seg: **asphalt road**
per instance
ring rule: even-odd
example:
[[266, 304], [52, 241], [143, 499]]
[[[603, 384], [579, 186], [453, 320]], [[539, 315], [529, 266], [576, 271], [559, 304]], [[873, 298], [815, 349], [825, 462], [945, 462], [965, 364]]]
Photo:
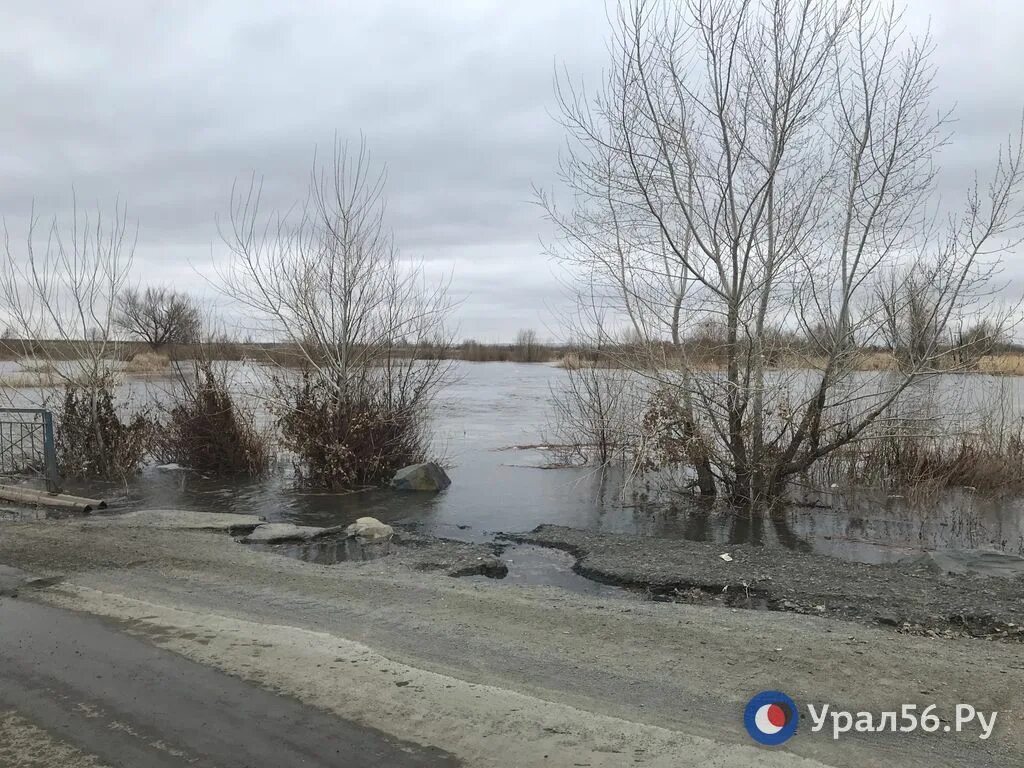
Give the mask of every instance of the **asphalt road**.
[[[293, 766], [363, 768], [459, 765], [449, 754], [397, 741], [380, 732], [338, 718], [155, 647], [95, 618], [15, 599], [0, 597], [0, 713], [13, 710], [53, 738], [67, 743], [115, 768], [176, 768], [194, 766], [289, 768]], [[46, 756], [33, 753], [31, 765], [47, 765]]]

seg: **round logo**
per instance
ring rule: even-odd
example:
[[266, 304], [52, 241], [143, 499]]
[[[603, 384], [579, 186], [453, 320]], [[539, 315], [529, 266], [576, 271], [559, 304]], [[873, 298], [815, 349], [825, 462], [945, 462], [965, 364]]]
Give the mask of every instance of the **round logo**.
[[751, 737], [760, 744], [768, 746], [779, 746], [795, 734], [799, 719], [798, 707], [788, 695], [777, 691], [763, 691], [752, 697], [745, 707], [744, 716], [744, 724]]

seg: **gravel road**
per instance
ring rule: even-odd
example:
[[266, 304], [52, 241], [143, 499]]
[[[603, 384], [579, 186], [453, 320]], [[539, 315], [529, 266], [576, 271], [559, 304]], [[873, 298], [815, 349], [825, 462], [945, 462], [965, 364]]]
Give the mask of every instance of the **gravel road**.
[[[31, 574], [20, 586], [18, 598], [100, 616], [140, 640], [388, 737], [443, 752], [471, 766], [824, 766], [1000, 766], [1024, 764], [1024, 663], [1018, 643], [907, 635], [849, 620], [724, 606], [652, 602], [633, 597], [583, 596], [550, 588], [451, 578], [444, 570], [424, 571], [411, 554], [367, 562], [319, 566], [237, 544], [222, 529], [239, 518], [153, 512], [133, 516], [7, 524], [0, 528], [0, 562]], [[1000, 714], [992, 737], [982, 742], [974, 731], [959, 734], [851, 733], [835, 740], [802, 721], [796, 737], [774, 751], [755, 746], [742, 727], [742, 707], [754, 692], [767, 689], [784, 690], [798, 702], [878, 713], [912, 703], [948, 712], [961, 701]], [[48, 729], [15, 703], [15, 727]]]

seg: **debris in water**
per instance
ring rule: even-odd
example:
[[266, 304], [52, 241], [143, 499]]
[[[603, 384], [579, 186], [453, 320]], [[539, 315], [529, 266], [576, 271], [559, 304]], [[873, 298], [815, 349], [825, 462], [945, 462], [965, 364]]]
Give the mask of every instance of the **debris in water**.
[[720, 559], [727, 562], [732, 562], [733, 560], [732, 556], [728, 553], [723, 553], [719, 555]]

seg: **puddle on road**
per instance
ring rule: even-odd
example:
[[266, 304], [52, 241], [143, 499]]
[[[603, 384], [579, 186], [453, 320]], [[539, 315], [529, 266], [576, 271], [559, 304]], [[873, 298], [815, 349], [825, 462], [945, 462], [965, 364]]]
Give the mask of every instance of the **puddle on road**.
[[[518, 585], [544, 585], [558, 587], [574, 593], [599, 596], [624, 596], [633, 594], [626, 589], [593, 581], [578, 574], [573, 570], [575, 558], [564, 551], [524, 544], [508, 546], [500, 556], [508, 567], [508, 575], [497, 579], [485, 576], [467, 576], [462, 578], [483, 583]], [[252, 548], [323, 565], [374, 560], [398, 552], [401, 546], [394, 542], [385, 542], [361, 544], [355, 539], [342, 538], [336, 539], [326, 538], [303, 542], [289, 542], [273, 544], [249, 544]]]
[[313, 563], [324, 565], [331, 565], [343, 562], [357, 562], [375, 560], [397, 552], [400, 546], [390, 541], [367, 543], [361, 543], [355, 538], [341, 537], [339, 538], [323, 538], [310, 541], [302, 541], [271, 544], [261, 544], [257, 543], [246, 545], [256, 549], [263, 550]]
[[[508, 576], [494, 583], [510, 585], [544, 585], [557, 587], [574, 593], [598, 596], [625, 596], [632, 593], [621, 587], [603, 584], [586, 578], [574, 572], [575, 557], [564, 551], [531, 545], [521, 544], [509, 546], [500, 556], [508, 566]], [[486, 577], [468, 577], [472, 580], [482, 580]]]

